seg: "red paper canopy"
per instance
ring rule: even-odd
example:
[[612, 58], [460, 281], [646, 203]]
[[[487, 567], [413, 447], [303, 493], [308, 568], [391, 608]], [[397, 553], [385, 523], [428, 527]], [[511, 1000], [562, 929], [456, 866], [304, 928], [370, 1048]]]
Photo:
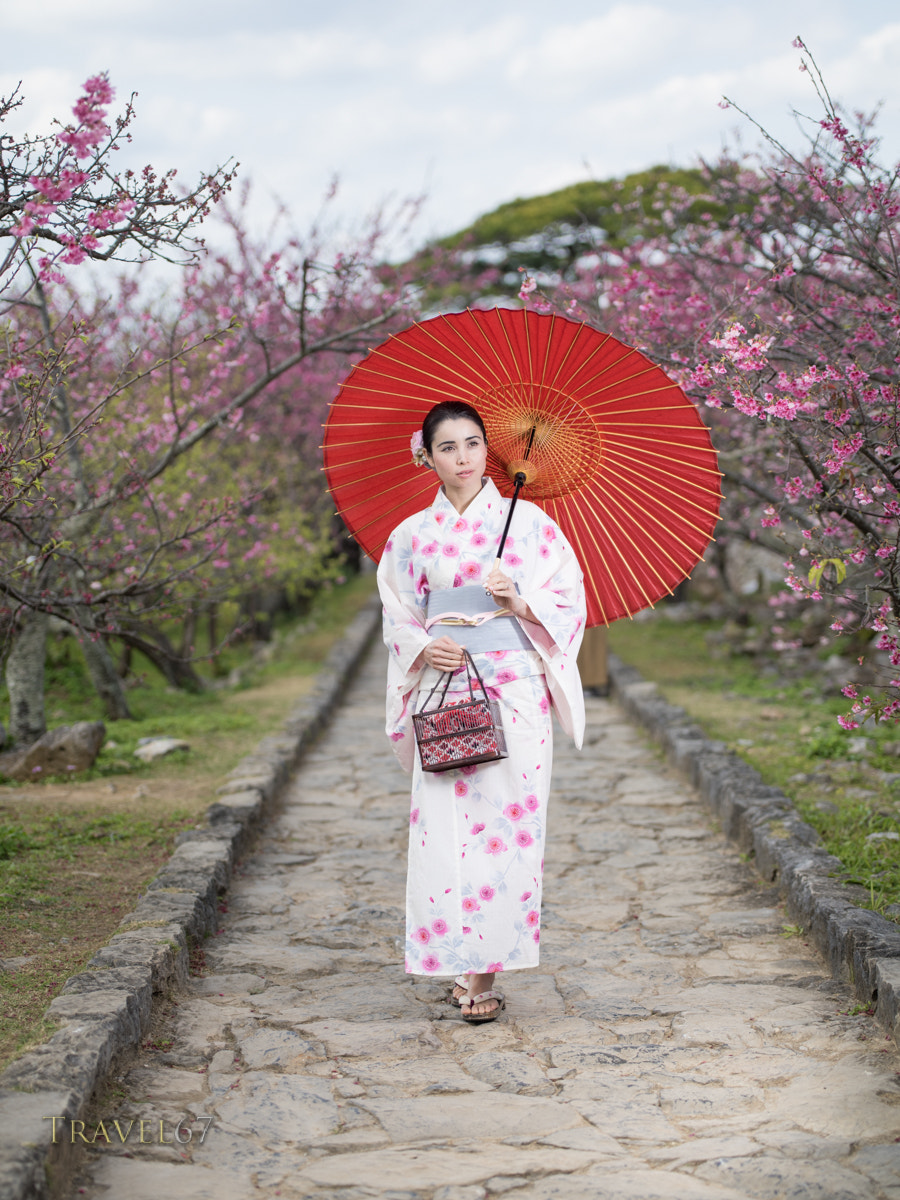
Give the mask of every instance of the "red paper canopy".
[[585, 573], [589, 625], [607, 623], [653, 604], [689, 575], [711, 541], [721, 502], [720, 474], [708, 432], [691, 400], [663, 371], [640, 352], [584, 324], [524, 310], [496, 309], [440, 316], [414, 325], [372, 350], [347, 376], [330, 410], [324, 440], [325, 470], [339, 513], [364, 550], [377, 561], [391, 532], [402, 520], [430, 504], [438, 482], [433, 472], [414, 466], [409, 441], [431, 407], [442, 400], [463, 400], [477, 408], [485, 424], [488, 440], [488, 471], [503, 495], [512, 495], [512, 480], [534, 432], [528, 460], [536, 474], [521, 494], [542, 507], [560, 526], [577, 553]]

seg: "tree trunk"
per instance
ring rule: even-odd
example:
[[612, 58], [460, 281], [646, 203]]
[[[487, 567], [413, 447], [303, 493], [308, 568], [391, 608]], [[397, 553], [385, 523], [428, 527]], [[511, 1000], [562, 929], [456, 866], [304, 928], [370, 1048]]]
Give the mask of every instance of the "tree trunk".
[[204, 681], [194, 670], [190, 662], [182, 659], [162, 631], [143, 623], [135, 623], [129, 628], [123, 628], [117, 632], [117, 636], [126, 644], [145, 655], [162, 673], [170, 685], [181, 690], [200, 692], [204, 690]]
[[182, 658], [187, 659], [193, 656], [197, 621], [197, 608], [196, 604], [191, 604], [188, 609], [183, 621], [179, 654]]
[[218, 605], [213, 602], [207, 606], [207, 622], [208, 648], [211, 656], [210, 661], [213, 673], [217, 677], [222, 677], [225, 673], [220, 661], [218, 641]]
[[31, 745], [46, 732], [44, 701], [44, 674], [48, 621], [48, 614], [37, 611], [29, 611], [23, 617], [21, 627], [8, 656], [5, 674], [10, 704], [10, 738], [17, 747]]
[[80, 643], [94, 687], [103, 704], [106, 716], [113, 721], [121, 719], [128, 720], [133, 719], [127, 701], [121, 679], [105, 642], [101, 639], [93, 640], [89, 632], [85, 631], [81, 634]]
[[121, 679], [126, 679], [130, 672], [132, 659], [132, 646], [123, 643], [121, 649], [120, 659], [116, 669]]

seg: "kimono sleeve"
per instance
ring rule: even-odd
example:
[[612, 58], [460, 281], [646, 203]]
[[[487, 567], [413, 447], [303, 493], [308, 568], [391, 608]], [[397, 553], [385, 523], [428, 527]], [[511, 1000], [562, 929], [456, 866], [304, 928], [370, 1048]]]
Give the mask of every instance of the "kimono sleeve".
[[541, 525], [539, 550], [531, 561], [528, 578], [521, 590], [522, 599], [527, 603], [537, 621], [519, 621], [543, 660], [553, 703], [563, 728], [574, 738], [577, 747], [581, 746], [585, 719], [583, 693], [576, 662], [585, 627], [586, 607], [582, 571], [574, 552], [557, 526], [544, 517]]
[[422, 651], [433, 640], [424, 627], [422, 609], [419, 604], [409, 566], [412, 560], [408, 534], [403, 525], [390, 536], [378, 567], [377, 580], [383, 607], [383, 637], [389, 653], [386, 704], [386, 731], [401, 766], [407, 772], [412, 771], [415, 747], [411, 715], [414, 709], [418, 686], [425, 667]]
[[527, 581], [520, 588], [521, 594], [539, 623], [540, 631], [535, 631], [532, 622], [523, 622], [523, 626], [549, 660], [562, 655], [576, 657], [583, 635], [586, 616], [586, 610], [582, 570], [572, 549], [556, 524], [544, 516], [540, 536], [539, 550], [531, 559]]

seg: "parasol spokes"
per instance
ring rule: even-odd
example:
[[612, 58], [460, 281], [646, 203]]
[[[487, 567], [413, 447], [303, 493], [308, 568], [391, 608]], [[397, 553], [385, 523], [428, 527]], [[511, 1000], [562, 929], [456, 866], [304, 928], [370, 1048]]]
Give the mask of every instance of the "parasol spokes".
[[507, 472], [515, 485], [506, 522], [503, 531], [494, 565], [500, 567], [502, 556], [516, 503], [521, 489], [526, 484], [532, 482], [537, 475], [537, 468], [528, 461], [534, 442], [538, 424], [534, 423], [531, 428], [524, 456], [521, 460], [516, 460], [507, 465]]

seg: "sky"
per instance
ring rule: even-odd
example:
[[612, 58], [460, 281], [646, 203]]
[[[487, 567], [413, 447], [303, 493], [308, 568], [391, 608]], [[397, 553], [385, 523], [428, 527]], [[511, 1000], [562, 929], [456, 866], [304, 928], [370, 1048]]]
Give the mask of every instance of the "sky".
[[895, 0], [650, 0], [646, 2], [465, 0], [433, 4], [420, 0], [259, 0], [254, 4], [232, 0], [0, 0], [0, 95], [21, 81], [25, 102], [10, 128], [43, 133], [54, 116], [66, 121], [85, 77], [108, 70], [119, 100], [138, 92], [129, 165], [175, 166], [186, 183], [230, 157], [240, 162], [240, 177], [252, 181], [253, 213], [261, 223], [280, 201], [302, 231], [316, 216], [333, 177], [339, 178], [338, 207], [352, 224], [384, 205], [424, 195], [414, 240], [452, 233], [502, 202], [559, 188], [584, 179], [618, 176], [656, 164], [688, 165], [739, 138], [748, 149], [759, 144], [757, 132], [735, 111], [718, 106], [725, 94], [792, 147], [800, 145], [793, 110], [817, 115], [817, 100], [791, 41], [799, 34], [816, 57], [832, 94], [852, 111], [883, 105], [879, 126], [886, 158], [900, 159], [900, 11]]

